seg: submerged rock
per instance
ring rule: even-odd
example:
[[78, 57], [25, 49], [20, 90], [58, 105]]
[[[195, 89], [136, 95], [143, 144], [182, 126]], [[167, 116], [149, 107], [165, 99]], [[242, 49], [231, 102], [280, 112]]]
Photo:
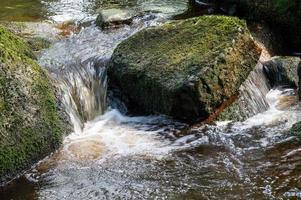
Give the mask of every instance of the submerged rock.
[[23, 40], [9, 32], [0, 25], [0, 135], [0, 183], [4, 183], [14, 177], [21, 172], [59, 147], [65, 129], [59, 115], [53, 91], [45, 71], [41, 69], [34, 59], [33, 53]]
[[237, 93], [240, 86], [255, 66], [258, 60], [260, 53], [249, 33], [245, 23], [237, 18], [218, 16], [204, 16], [186, 20], [170, 22], [160, 27], [143, 30], [123, 42], [118, 46], [113, 55], [109, 64], [108, 72], [112, 84], [119, 87], [128, 100], [127, 103], [132, 110], [137, 110], [149, 113], [161, 113], [172, 116], [178, 119], [190, 122], [206, 119], [224, 102]]
[[263, 63], [264, 67], [264, 71], [266, 75], [269, 80], [271, 87], [277, 87], [282, 86], [286, 87], [297, 88], [299, 79], [298, 76], [298, 67], [301, 62], [301, 59], [298, 57], [273, 57], [272, 59]]

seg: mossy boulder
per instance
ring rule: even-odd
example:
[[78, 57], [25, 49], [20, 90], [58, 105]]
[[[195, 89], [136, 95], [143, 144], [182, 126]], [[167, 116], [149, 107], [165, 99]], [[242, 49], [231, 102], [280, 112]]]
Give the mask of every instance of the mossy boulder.
[[301, 59], [298, 57], [273, 57], [272, 59], [263, 63], [264, 67], [264, 71], [268, 79], [271, 86], [272, 87], [286, 86], [287, 87], [297, 88], [299, 79], [298, 74], [298, 67], [301, 62]]
[[62, 140], [62, 135], [64, 131], [63, 125], [58, 112], [54, 94], [46, 72], [40, 67], [34, 59], [34, 54], [23, 40], [0, 26], [0, 183], [4, 183], [11, 179], [24, 170], [28, 169], [32, 164], [58, 148]]
[[260, 52], [251, 37], [244, 21], [234, 17], [216, 16], [202, 16], [202, 17], [170, 22], [160, 27], [145, 29], [122, 42], [115, 50], [109, 64], [108, 71], [109, 77], [112, 85], [118, 87], [123, 93], [127, 100], [128, 107], [133, 110], [137, 108], [141, 111], [149, 113], [162, 113], [184, 121], [192, 122], [206, 119], [222, 104], [237, 93], [239, 87], [255, 66], [259, 58]]

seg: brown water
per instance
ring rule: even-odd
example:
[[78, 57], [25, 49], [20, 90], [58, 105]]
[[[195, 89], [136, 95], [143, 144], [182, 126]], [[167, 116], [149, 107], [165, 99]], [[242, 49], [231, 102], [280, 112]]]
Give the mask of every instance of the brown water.
[[[246, 84], [245, 90], [251, 91], [254, 98], [259, 95], [268, 102], [268, 110], [252, 117], [243, 122], [221, 122], [214, 125], [207, 125], [187, 130], [187, 125], [171, 120], [164, 116], [153, 116], [131, 117], [122, 114], [126, 109], [119, 100], [110, 97], [109, 106], [105, 111], [106, 83], [105, 64], [118, 43], [143, 28], [160, 25], [170, 16], [163, 12], [176, 10], [167, 6], [171, 1], [167, 0], [162, 6], [163, 13], [148, 13], [135, 19], [132, 25], [126, 25], [117, 29], [102, 31], [92, 24], [79, 29], [79, 31], [54, 43], [39, 55], [39, 63], [48, 70], [61, 89], [65, 99], [64, 103], [73, 119], [75, 130], [66, 137], [61, 149], [39, 163], [21, 177], [0, 192], [0, 199], [29, 200], [40, 199], [44, 200], [103, 199], [269, 199], [301, 199], [301, 138], [286, 133], [292, 124], [301, 120], [301, 111], [295, 101], [296, 96], [293, 90], [272, 90], [264, 97], [259, 91], [259, 84]], [[44, 2], [36, 5], [43, 5], [36, 10], [44, 14], [39, 15], [39, 20], [44, 19], [57, 23], [72, 20], [76, 22], [88, 21], [95, 18], [94, 8], [96, 4], [92, 1], [84, 0], [58, 0]], [[2, 19], [19, 16], [9, 12], [8, 8], [0, 6], [7, 12]], [[9, 5], [21, 10], [26, 8], [17, 5], [18, 1]], [[30, 19], [32, 12], [24, 12], [23, 19]], [[150, 1], [152, 5], [161, 6], [155, 1]], [[28, 6], [30, 1], [23, 1], [23, 4]], [[255, 103], [249, 106], [257, 107]], [[80, 113], [85, 113], [83, 118]], [[2, 0], [0, 5], [5, 4]]]

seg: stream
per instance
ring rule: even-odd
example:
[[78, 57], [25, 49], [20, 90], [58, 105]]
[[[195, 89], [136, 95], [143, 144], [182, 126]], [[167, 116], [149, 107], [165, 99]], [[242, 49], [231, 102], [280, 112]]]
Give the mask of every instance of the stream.
[[[53, 43], [49, 48], [42, 51], [38, 57], [39, 64], [47, 70], [62, 94], [62, 103], [69, 115], [75, 131], [66, 136], [60, 149], [38, 163], [0, 192], [0, 200], [25, 200], [124, 199], [288, 199], [301, 199], [301, 139], [288, 134], [287, 130], [295, 123], [301, 120], [301, 110], [296, 101], [296, 91], [289, 88], [267, 88], [265, 81], [255, 74], [243, 87], [245, 94], [252, 94], [253, 103], [245, 110], [253, 115], [242, 122], [223, 121], [191, 128], [186, 124], [175, 121], [165, 116], [128, 116], [126, 106], [108, 90], [108, 78], [106, 74], [106, 65], [116, 46], [122, 41], [142, 29], [153, 26], [159, 26], [170, 18], [170, 14], [185, 6], [185, 0], [170, 1], [138, 0], [138, 7], [159, 8], [160, 12], [146, 12], [141, 16], [135, 17], [132, 24], [110, 29], [102, 30], [94, 24], [97, 7], [104, 6], [103, 0], [30, 0], [0, 0], [0, 20], [43, 21], [54, 25], [71, 21], [78, 27], [77, 31]], [[119, 7], [130, 7], [134, 1], [116, 1]], [[32, 8], [30, 14], [25, 11]], [[269, 90], [266, 94], [262, 90]]]

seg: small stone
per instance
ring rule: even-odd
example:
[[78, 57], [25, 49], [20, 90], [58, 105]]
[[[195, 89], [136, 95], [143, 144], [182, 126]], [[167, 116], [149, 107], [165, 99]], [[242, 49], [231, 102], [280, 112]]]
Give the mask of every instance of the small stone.
[[132, 23], [133, 18], [135, 17], [135, 13], [131, 10], [123, 9], [109, 9], [105, 10], [102, 10], [98, 16], [96, 20], [96, 25], [102, 28], [110, 26], [115, 26], [123, 24], [128, 24]]

